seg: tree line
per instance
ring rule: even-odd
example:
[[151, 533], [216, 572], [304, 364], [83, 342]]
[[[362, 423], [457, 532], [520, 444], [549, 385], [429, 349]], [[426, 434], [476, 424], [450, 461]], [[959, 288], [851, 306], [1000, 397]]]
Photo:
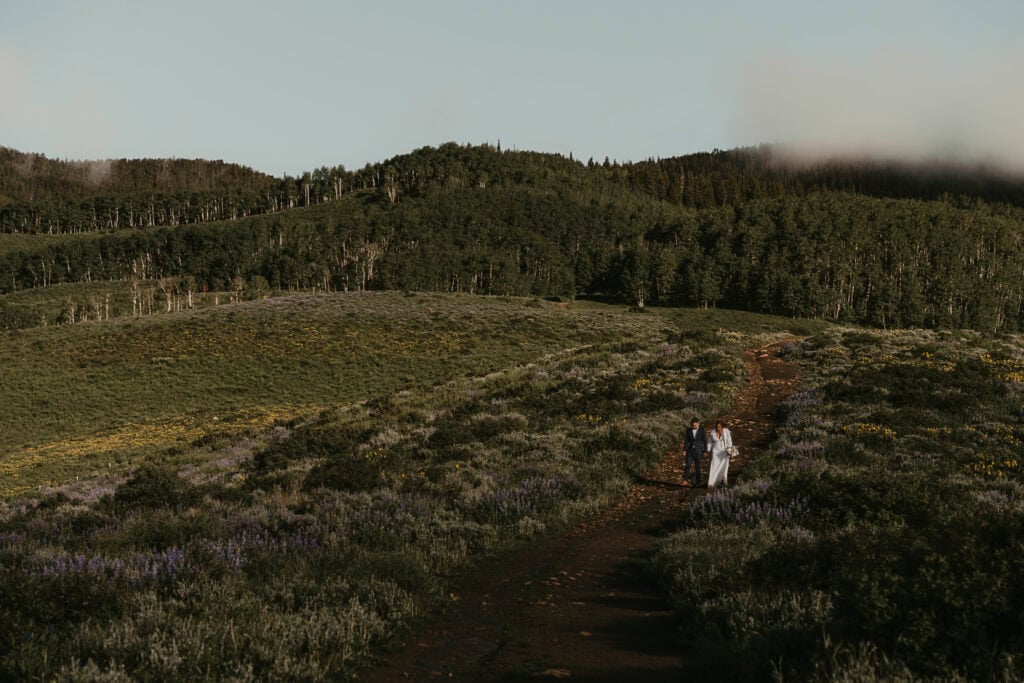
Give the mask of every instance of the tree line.
[[1011, 330], [1024, 329], [1024, 233], [1020, 219], [997, 204], [963, 209], [946, 202], [875, 198], [839, 192], [752, 200], [737, 205], [696, 210], [640, 196], [565, 184], [558, 189], [498, 183], [424, 188], [393, 201], [381, 185], [349, 192], [338, 200], [291, 211], [224, 222], [66, 237], [0, 254], [0, 292], [79, 281], [192, 278], [197, 291], [225, 291], [259, 281], [274, 289], [319, 290], [404, 289], [554, 297], [606, 297], [637, 305], [717, 306], [880, 326], [953, 326]]
[[276, 178], [242, 166], [202, 160], [121, 160], [101, 162], [61, 162], [0, 147], [0, 232], [62, 234], [182, 225], [237, 219], [336, 200], [349, 193], [374, 189], [392, 204], [439, 189], [517, 187], [544, 189], [582, 198], [623, 199], [636, 195], [692, 208], [733, 206], [760, 199], [838, 192], [883, 197], [937, 200], [967, 209], [983, 204], [999, 204], [1024, 217], [1024, 181], [983, 168], [839, 160], [800, 165], [781, 162], [778, 150], [769, 146], [703, 153], [631, 163], [581, 161], [559, 155], [502, 150], [499, 146], [445, 144], [436, 148], [426, 147], [350, 172], [342, 166], [321, 167], [294, 177]]
[[73, 234], [180, 225], [231, 220], [314, 204], [340, 197], [349, 187], [350, 176], [342, 166], [323, 167], [295, 176], [274, 177], [243, 166], [218, 161], [173, 159], [128, 159], [96, 161], [63, 161], [0, 147], [0, 233], [45, 234]]

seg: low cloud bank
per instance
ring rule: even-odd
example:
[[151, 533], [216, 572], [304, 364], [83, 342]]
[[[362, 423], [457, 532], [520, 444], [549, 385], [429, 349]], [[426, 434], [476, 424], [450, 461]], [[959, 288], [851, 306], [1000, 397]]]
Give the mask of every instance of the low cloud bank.
[[777, 143], [787, 161], [809, 163], [835, 158], [978, 165], [1015, 174], [1024, 174], [1024, 89], [1019, 87], [1019, 74], [1024, 73], [1024, 49], [1015, 53], [957, 62], [916, 51], [890, 52], [865, 62], [811, 61], [787, 55], [776, 55], [738, 69], [737, 76], [739, 111], [734, 122], [736, 136], [752, 141]]

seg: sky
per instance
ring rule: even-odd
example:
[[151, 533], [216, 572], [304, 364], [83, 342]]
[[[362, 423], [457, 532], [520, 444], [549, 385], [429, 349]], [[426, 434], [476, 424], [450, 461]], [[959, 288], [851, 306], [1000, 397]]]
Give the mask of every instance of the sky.
[[474, 0], [294, 0], [290, 2], [255, 0], [0, 0], [0, 145], [66, 159], [163, 157], [224, 159], [280, 176], [340, 164], [350, 169], [444, 141], [500, 144], [505, 148], [625, 161], [766, 143], [784, 144], [795, 156], [860, 155], [981, 161], [1024, 172], [1024, 40], [1024, 3], [1019, 0], [754, 1]]

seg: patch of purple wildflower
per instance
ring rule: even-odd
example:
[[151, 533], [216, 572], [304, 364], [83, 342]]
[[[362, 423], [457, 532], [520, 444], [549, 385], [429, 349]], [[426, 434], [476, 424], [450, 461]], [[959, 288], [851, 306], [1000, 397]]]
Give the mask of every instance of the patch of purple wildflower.
[[437, 513], [421, 499], [411, 499], [395, 496], [389, 496], [376, 502], [369, 509], [358, 509], [349, 514], [348, 522], [353, 533], [360, 537], [372, 537], [378, 534], [383, 534], [412, 540], [418, 521], [430, 518]]
[[801, 442], [790, 444], [785, 444], [779, 447], [776, 452], [777, 457], [789, 459], [802, 458], [813, 458], [822, 456], [824, 453], [824, 445], [817, 441], [812, 441], [808, 442]]
[[16, 531], [12, 531], [8, 532], [0, 532], [0, 546], [9, 545], [14, 545], [21, 541], [22, 535]]
[[785, 503], [772, 503], [767, 501], [745, 500], [728, 491], [717, 491], [706, 496], [690, 507], [690, 522], [696, 526], [710, 526], [718, 524], [733, 524], [752, 527], [763, 521], [787, 524], [795, 522], [808, 512], [808, 499], [799, 496]]
[[714, 394], [702, 391], [692, 391], [685, 394], [685, 399], [688, 404], [695, 406], [707, 406], [714, 400]]
[[40, 564], [32, 573], [39, 576], [54, 578], [81, 576], [99, 580], [124, 580], [130, 583], [157, 582], [170, 582], [193, 570], [193, 565], [183, 549], [175, 547], [164, 550], [137, 554], [128, 558], [111, 558], [101, 555], [88, 555], [81, 553], [59, 555]]
[[481, 499], [477, 507], [477, 515], [481, 520], [500, 523], [507, 523], [528, 515], [534, 515], [550, 508], [561, 500], [578, 497], [584, 491], [581, 483], [576, 477], [531, 477], [521, 481], [518, 485], [491, 491]]
[[785, 414], [784, 429], [791, 432], [797, 429], [809, 427], [824, 427], [824, 421], [820, 415], [816, 414], [816, 409], [823, 405], [823, 400], [819, 389], [811, 389], [793, 393], [783, 402], [783, 406]]

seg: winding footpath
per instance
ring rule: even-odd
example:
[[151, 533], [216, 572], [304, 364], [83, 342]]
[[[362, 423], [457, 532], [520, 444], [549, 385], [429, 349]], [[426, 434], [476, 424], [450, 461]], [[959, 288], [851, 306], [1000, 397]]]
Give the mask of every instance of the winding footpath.
[[[661, 537], [679, 527], [688, 503], [707, 492], [681, 487], [683, 459], [680, 448], [669, 453], [617, 503], [599, 515], [579, 525], [484, 562], [458, 585], [451, 608], [392, 656], [384, 667], [366, 672], [361, 679], [372, 682], [457, 680], [466, 681], [517, 681], [555, 679], [594, 682], [640, 680], [652, 682], [679, 681], [685, 673], [682, 649], [669, 605], [644, 568]], [[744, 460], [755, 457], [772, 442], [781, 402], [795, 389], [799, 377], [796, 368], [778, 357], [785, 340], [745, 353], [749, 379], [726, 420], [742, 453], [730, 464], [730, 482], [741, 479]]]

